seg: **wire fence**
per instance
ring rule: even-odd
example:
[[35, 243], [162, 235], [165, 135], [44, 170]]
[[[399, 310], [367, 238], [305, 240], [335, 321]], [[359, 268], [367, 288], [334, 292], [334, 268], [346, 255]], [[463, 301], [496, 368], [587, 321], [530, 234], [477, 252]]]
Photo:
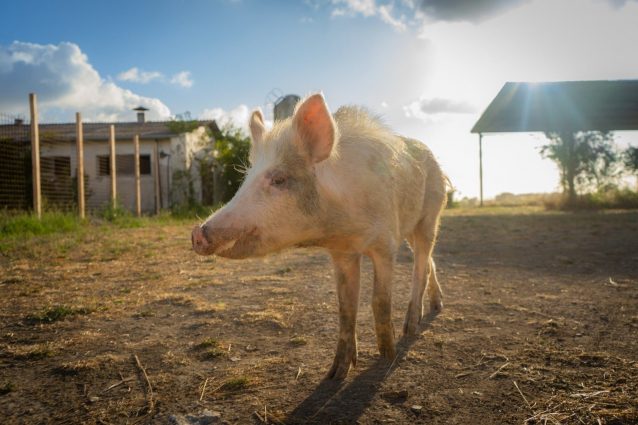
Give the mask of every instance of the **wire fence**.
[[77, 176], [76, 172], [77, 162], [74, 152], [70, 152], [70, 143], [60, 138], [54, 132], [40, 131], [40, 172], [42, 211], [63, 211], [67, 212], [77, 210], [78, 199], [77, 186]]
[[75, 123], [59, 124], [38, 124], [36, 96], [30, 95], [31, 123], [27, 123], [24, 117], [0, 114], [0, 212], [32, 211], [40, 217], [42, 212], [55, 211], [74, 212], [83, 218], [87, 212], [94, 214], [115, 207], [122, 207], [139, 216], [143, 213], [159, 213], [161, 208], [170, 206], [171, 187], [170, 164], [171, 153], [170, 141], [164, 143], [162, 151], [158, 140], [142, 140], [124, 124], [122, 134], [118, 135], [114, 124], [89, 124], [91, 137], [86, 140], [85, 127], [78, 112]]
[[25, 123], [24, 117], [0, 114], [0, 204], [4, 209], [15, 210], [26, 210], [31, 209], [33, 205], [32, 201], [31, 150], [29, 133], [31, 127]]

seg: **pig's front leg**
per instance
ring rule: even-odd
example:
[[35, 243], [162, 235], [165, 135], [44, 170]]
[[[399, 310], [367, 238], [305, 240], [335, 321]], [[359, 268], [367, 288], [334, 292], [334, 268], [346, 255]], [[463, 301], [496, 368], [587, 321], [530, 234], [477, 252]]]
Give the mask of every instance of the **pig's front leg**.
[[394, 328], [392, 322], [392, 299], [391, 295], [392, 285], [392, 277], [394, 262], [394, 256], [385, 250], [373, 252], [371, 256], [374, 266], [374, 280], [372, 302], [373, 313], [375, 322], [375, 328], [378, 348], [381, 355], [390, 361], [394, 360], [396, 354], [394, 332]]
[[327, 379], [342, 379], [346, 377], [351, 365], [356, 365], [357, 355], [356, 326], [356, 319], [359, 299], [360, 279], [360, 268], [361, 254], [346, 254], [333, 252], [332, 257], [335, 270], [339, 308], [339, 338], [336, 353], [332, 366], [326, 376]]

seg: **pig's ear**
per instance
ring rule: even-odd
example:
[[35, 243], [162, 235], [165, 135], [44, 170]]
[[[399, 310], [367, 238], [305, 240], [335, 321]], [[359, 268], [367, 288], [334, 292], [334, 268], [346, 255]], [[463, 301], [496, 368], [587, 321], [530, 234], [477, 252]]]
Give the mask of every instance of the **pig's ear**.
[[309, 97], [301, 104], [297, 108], [293, 120], [293, 124], [299, 136], [297, 140], [302, 153], [308, 157], [311, 162], [316, 163], [321, 161], [329, 157], [336, 140], [336, 126], [326, 104], [322, 94], [316, 94]]
[[256, 109], [256, 110], [252, 112], [249, 124], [252, 140], [254, 144], [261, 143], [263, 139], [265, 132], [264, 118], [262, 113], [260, 109]]

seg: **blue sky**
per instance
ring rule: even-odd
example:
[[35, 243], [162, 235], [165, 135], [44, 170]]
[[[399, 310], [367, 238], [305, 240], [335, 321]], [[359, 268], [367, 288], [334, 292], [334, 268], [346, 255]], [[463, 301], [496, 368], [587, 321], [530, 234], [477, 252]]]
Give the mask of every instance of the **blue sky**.
[[[27, 92], [37, 91], [44, 119], [51, 121], [72, 121], [76, 109], [90, 120], [133, 120], [131, 108], [140, 104], [149, 107], [152, 119], [164, 119], [189, 110], [193, 117], [232, 120], [243, 126], [250, 110], [259, 106], [271, 115], [265, 98], [273, 88], [302, 95], [321, 89], [332, 109], [347, 103], [362, 104], [381, 116], [396, 131], [425, 141], [439, 158], [462, 195], [477, 196], [477, 140], [468, 130], [505, 81], [534, 81], [638, 78], [638, 0], [344, 0], [266, 1], [262, 0], [152, 1], [29, 1], [3, 4], [3, 24], [0, 28], [0, 113], [26, 113]], [[558, 176], [554, 164], [540, 158], [537, 147], [544, 142], [541, 135], [490, 136], [485, 140], [486, 192], [489, 197], [501, 192], [528, 192], [551, 191], [557, 188]], [[635, 143], [635, 135], [619, 134], [620, 144]]]

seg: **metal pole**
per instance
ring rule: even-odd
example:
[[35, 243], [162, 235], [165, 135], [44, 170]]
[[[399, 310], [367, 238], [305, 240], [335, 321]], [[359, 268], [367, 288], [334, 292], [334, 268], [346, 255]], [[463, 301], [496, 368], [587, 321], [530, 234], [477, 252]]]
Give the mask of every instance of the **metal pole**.
[[137, 217], [141, 217], [141, 191], [140, 166], [140, 154], [139, 139], [139, 135], [136, 134], [134, 137], [134, 154], [135, 176], [135, 182], [136, 204], [136, 213]]
[[38, 119], [37, 98], [35, 93], [30, 93], [29, 96], [31, 120], [31, 150], [32, 160], [33, 192], [33, 207], [38, 219], [41, 219], [42, 211], [41, 188], [40, 161], [40, 151], [39, 128]]
[[85, 219], [85, 201], [84, 178], [84, 166], [83, 143], [83, 129], [81, 113], [77, 111], [76, 116], [76, 138], [77, 160], [77, 182], [79, 215], [81, 219]]
[[480, 183], [480, 205], [482, 208], [484, 204], [483, 201], [483, 171], [482, 150], [482, 140], [483, 136], [482, 133], [479, 133], [479, 161]]
[[114, 125], [110, 125], [109, 143], [110, 147], [110, 166], [111, 188], [111, 198], [112, 208], [116, 208], [117, 204], [116, 172], [116, 161], [115, 138], [115, 129]]

